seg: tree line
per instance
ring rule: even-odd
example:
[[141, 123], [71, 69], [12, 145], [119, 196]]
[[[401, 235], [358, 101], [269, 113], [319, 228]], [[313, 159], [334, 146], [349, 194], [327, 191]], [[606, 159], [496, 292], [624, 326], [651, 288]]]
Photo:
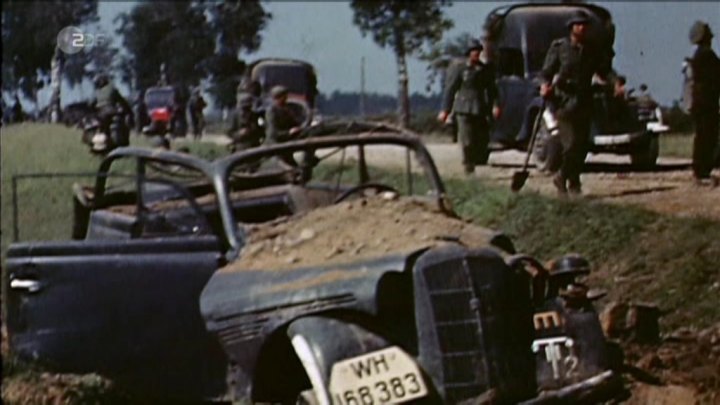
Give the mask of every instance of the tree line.
[[[192, 1], [184, 2], [156, 1], [140, 2], [129, 11], [116, 17], [118, 43], [99, 41], [77, 53], [58, 52], [58, 32], [69, 26], [79, 27], [99, 37], [98, 0], [81, 0], [68, 2], [59, 0], [26, 1], [4, 0], [2, 10], [2, 36], [3, 44], [2, 89], [4, 94], [21, 94], [37, 103], [38, 91], [49, 86], [59, 90], [58, 83], [51, 84], [54, 66], [62, 66], [61, 80], [73, 88], [100, 72], [112, 74], [115, 79], [124, 82], [134, 94], [159, 82], [164, 75], [169, 83], [185, 88], [207, 82], [206, 90], [217, 106], [227, 108], [234, 106], [236, 89], [241, 79], [246, 62], [238, 56], [255, 52], [262, 44], [262, 33], [272, 19], [259, 0]], [[424, 101], [408, 94], [407, 56], [419, 56], [428, 62], [431, 72], [439, 66], [436, 60], [445, 58], [437, 50], [443, 35], [453, 24], [443, 13], [452, 3], [446, 0], [412, 2], [400, 0], [366, 1], [350, 1], [355, 24], [363, 35], [370, 35], [379, 46], [390, 49], [396, 57], [398, 88], [395, 104], [389, 97], [379, 96], [366, 104], [371, 114], [377, 109], [383, 112], [394, 103], [401, 126], [409, 122], [411, 104], [423, 105]], [[351, 111], [347, 95], [333, 93], [323, 101], [325, 110], [343, 112]], [[332, 106], [336, 102], [344, 106]]]

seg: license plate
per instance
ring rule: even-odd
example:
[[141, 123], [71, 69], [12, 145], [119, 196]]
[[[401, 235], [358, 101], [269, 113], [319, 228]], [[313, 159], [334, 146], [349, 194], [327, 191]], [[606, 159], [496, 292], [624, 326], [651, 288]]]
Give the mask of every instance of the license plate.
[[400, 403], [427, 396], [427, 389], [419, 369], [412, 357], [398, 347], [393, 346], [388, 348], [334, 363], [331, 373], [329, 388], [335, 405], [370, 405], [392, 403]]

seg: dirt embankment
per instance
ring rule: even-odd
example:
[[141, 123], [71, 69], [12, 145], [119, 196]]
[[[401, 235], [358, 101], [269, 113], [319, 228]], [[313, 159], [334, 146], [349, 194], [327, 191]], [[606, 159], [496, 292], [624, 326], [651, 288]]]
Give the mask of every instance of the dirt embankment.
[[436, 204], [423, 200], [397, 197], [391, 194], [382, 195], [344, 202], [312, 211], [304, 215], [290, 217], [267, 223], [245, 227], [249, 234], [249, 242], [240, 260], [220, 271], [239, 271], [245, 269], [289, 269], [317, 265], [328, 265], [378, 257], [391, 253], [404, 253], [430, 246], [456, 241], [469, 246], [481, 246], [488, 243], [493, 232], [443, 213]]

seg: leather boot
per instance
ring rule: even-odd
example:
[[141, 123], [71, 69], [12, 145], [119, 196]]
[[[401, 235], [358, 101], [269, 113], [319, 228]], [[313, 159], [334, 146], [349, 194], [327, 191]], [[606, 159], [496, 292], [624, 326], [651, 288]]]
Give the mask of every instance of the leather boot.
[[571, 194], [580, 195], [582, 192], [582, 188], [581, 183], [579, 179], [570, 179], [568, 182], [568, 190]]
[[564, 195], [566, 195], [568, 191], [566, 187], [566, 180], [559, 171], [553, 178], [552, 183], [553, 181], [553, 184], [556, 188], [559, 194]]

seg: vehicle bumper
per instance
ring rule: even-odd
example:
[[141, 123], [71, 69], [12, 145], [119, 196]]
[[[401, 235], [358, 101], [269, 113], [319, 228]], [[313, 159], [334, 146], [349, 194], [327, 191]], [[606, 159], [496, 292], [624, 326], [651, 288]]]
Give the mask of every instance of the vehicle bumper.
[[655, 134], [645, 131], [639, 132], [608, 135], [595, 135], [593, 138], [593, 144], [597, 147], [611, 147], [637, 144], [642, 142], [652, 136], [656, 136]]

